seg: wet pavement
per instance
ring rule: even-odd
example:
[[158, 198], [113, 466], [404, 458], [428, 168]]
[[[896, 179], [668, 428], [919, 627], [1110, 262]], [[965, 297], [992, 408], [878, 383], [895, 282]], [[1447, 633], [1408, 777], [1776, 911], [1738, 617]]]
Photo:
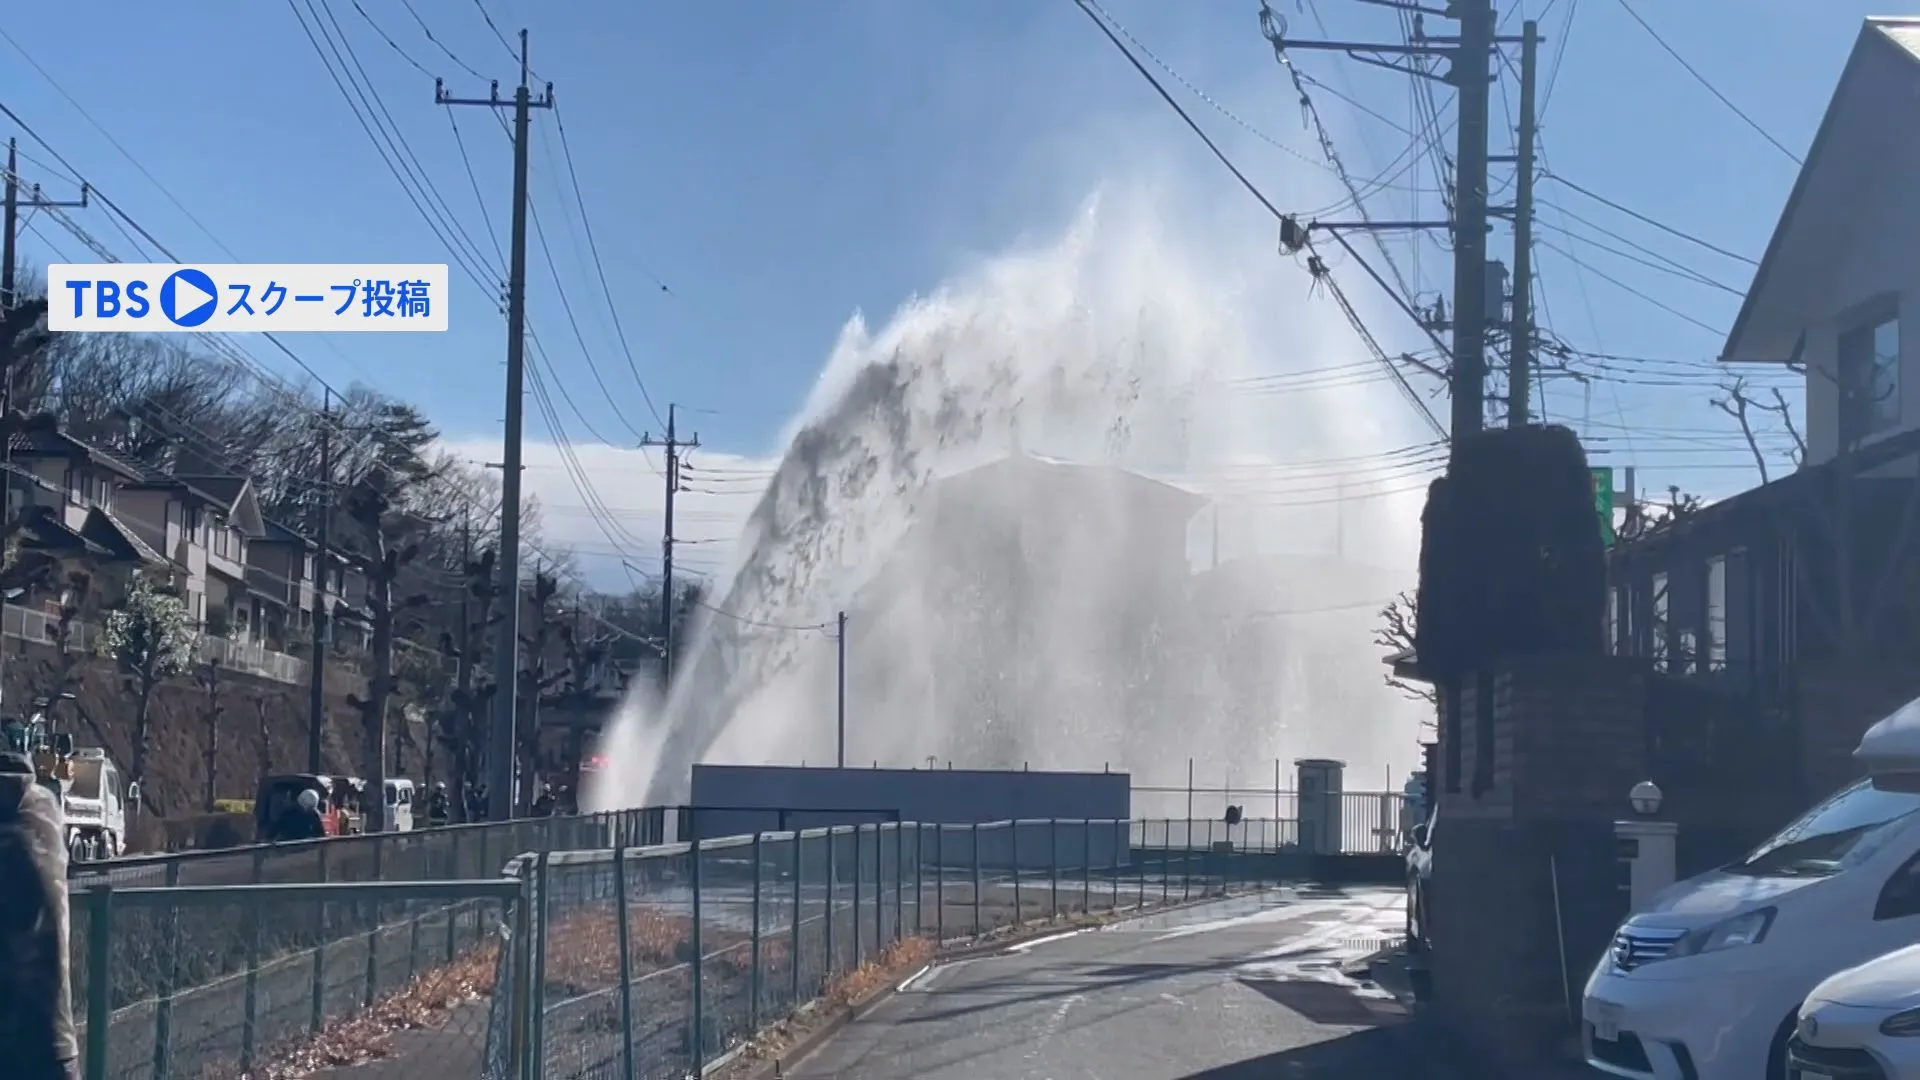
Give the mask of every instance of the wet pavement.
[[1394, 945], [1405, 926], [1399, 891], [1356, 890], [1331, 893], [1272, 893], [1156, 915], [1106, 929], [1046, 939], [993, 956], [935, 966], [807, 1058], [785, 1069], [791, 1080], [1028, 1080], [1189, 1080], [1455, 1078], [1424, 1054], [1405, 1023], [1405, 1012], [1390, 993], [1345, 974], [1365, 957]]

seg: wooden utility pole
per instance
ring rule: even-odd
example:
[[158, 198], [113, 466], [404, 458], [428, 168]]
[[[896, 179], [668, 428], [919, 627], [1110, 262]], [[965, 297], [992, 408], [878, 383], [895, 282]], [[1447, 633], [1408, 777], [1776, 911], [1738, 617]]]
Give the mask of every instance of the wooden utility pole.
[[670, 683], [673, 671], [674, 635], [677, 618], [674, 585], [674, 528], [676, 495], [681, 490], [680, 475], [680, 455], [682, 451], [700, 447], [698, 433], [685, 441], [678, 439], [676, 431], [677, 406], [670, 402], [665, 436], [662, 440], [646, 435], [639, 444], [643, 447], [658, 447], [664, 449], [665, 461], [663, 472], [665, 486], [662, 549], [661, 623], [659, 628], [662, 670], [661, 682], [663, 696]]
[[500, 822], [511, 818], [514, 805], [518, 639], [520, 610], [519, 579], [523, 437], [525, 313], [530, 118], [532, 109], [550, 109], [554, 107], [553, 84], [546, 84], [544, 95], [536, 100], [529, 89], [528, 34], [523, 28], [519, 33], [520, 80], [511, 99], [502, 99], [496, 79], [486, 99], [461, 99], [448, 95], [442, 83], [436, 79], [436, 103], [448, 106], [476, 106], [496, 109], [513, 108], [513, 197], [509, 278], [507, 285], [508, 333], [500, 546], [498, 556], [500, 592], [506, 598], [494, 656], [496, 696], [489, 742], [489, 817]]
[[1510, 322], [1510, 347], [1508, 389], [1508, 426], [1521, 428], [1530, 422], [1530, 396], [1534, 373], [1534, 325], [1531, 301], [1536, 125], [1536, 98], [1538, 23], [1530, 20], [1523, 23], [1519, 113], [1515, 162], [1517, 167], [1515, 203], [1513, 209], [1514, 262]]
[[330, 550], [330, 520], [333, 513], [331, 439], [333, 416], [331, 412], [331, 391], [323, 389], [323, 406], [319, 436], [319, 472], [315, 480], [314, 491], [316, 522], [312, 525], [317, 545], [313, 586], [313, 619], [309, 679], [309, 720], [307, 734], [306, 767], [309, 774], [323, 773], [322, 740], [326, 714], [325, 691], [325, 663], [331, 633], [328, 583], [332, 573]]

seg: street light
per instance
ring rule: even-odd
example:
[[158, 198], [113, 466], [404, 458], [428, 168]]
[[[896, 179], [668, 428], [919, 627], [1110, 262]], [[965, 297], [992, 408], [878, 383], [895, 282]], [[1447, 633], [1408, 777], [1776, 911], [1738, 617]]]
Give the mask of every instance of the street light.
[[1630, 792], [1630, 802], [1634, 811], [1643, 816], [1650, 817], [1658, 813], [1663, 801], [1663, 792], [1656, 784], [1649, 780], [1636, 784]]

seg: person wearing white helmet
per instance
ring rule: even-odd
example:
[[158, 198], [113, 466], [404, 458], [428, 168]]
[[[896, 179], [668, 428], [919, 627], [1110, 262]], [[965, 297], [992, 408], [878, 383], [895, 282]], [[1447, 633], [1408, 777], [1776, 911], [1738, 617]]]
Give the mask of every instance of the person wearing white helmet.
[[277, 823], [274, 831], [276, 840], [291, 841], [318, 839], [325, 836], [324, 822], [320, 808], [321, 795], [311, 787], [300, 791], [293, 805], [289, 807]]

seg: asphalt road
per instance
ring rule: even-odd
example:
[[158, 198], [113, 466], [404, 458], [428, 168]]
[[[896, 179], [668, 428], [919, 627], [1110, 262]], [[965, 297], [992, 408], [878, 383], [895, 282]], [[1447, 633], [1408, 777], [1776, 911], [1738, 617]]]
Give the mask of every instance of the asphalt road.
[[1449, 1075], [1430, 1070], [1406, 1039], [1401, 1012], [1388, 994], [1345, 978], [1339, 967], [1388, 945], [1403, 927], [1398, 893], [1358, 891], [1341, 894], [1278, 893], [1227, 901], [1043, 942], [990, 957], [936, 966], [786, 1072], [791, 1080], [1246, 1080], [1279, 1076], [1301, 1080], [1402, 1080]]

